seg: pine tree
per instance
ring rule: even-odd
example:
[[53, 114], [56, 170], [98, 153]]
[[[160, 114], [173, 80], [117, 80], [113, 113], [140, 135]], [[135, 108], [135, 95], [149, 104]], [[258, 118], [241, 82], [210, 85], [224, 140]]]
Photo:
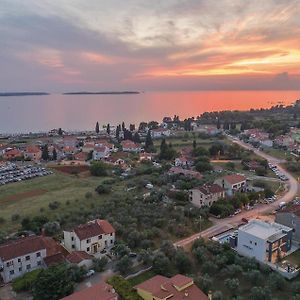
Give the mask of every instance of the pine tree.
[[193, 149], [196, 149], [197, 145], [196, 140], [193, 140]]
[[123, 120], [122, 125], [122, 131], [125, 131], [125, 124]]
[[99, 128], [99, 124], [97, 120], [96, 124], [95, 131], [98, 135], [100, 131]]
[[130, 128], [129, 126], [130, 130], [131, 131], [135, 131], [135, 124], [130, 124]]
[[140, 137], [140, 135], [136, 132], [133, 137], [133, 141], [136, 143], [140, 143], [141, 142]]
[[220, 119], [218, 117], [217, 124], [217, 129], [220, 129], [221, 128]]
[[108, 122], [107, 127], [106, 129], [107, 131], [108, 136], [110, 133], [110, 124]]
[[42, 152], [42, 159], [46, 161], [49, 160], [49, 156], [48, 145], [45, 145]]
[[59, 128], [58, 131], [58, 135], [62, 136], [63, 134], [62, 128]]
[[55, 148], [54, 147], [52, 154], [52, 158], [53, 160], [57, 160], [57, 152]]
[[146, 137], [145, 146], [146, 151], [150, 152], [151, 151], [153, 147], [153, 143], [151, 135], [151, 131], [149, 129]]
[[116, 139], [119, 140], [120, 136], [120, 125], [118, 125], [116, 129]]

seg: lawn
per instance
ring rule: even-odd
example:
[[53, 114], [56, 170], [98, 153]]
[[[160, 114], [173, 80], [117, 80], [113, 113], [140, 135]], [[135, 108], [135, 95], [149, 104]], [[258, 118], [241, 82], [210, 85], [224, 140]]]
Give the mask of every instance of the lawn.
[[154, 271], [150, 270], [148, 271], [147, 271], [139, 275], [132, 278], [128, 279], [128, 282], [133, 286], [137, 285], [157, 275], [156, 274]]
[[[49, 203], [55, 201], [60, 202], [61, 206], [65, 205], [63, 209], [65, 212], [72, 208], [76, 202], [80, 202], [85, 200], [85, 193], [94, 191], [96, 186], [98, 186], [105, 178], [90, 177], [82, 178], [75, 175], [69, 175], [58, 172], [56, 172], [52, 175], [33, 179], [27, 181], [10, 184], [0, 187], [0, 218], [6, 220], [0, 224], [0, 230], [10, 231], [16, 229], [19, 225], [20, 220], [13, 222], [11, 219], [12, 215], [19, 215], [20, 219], [25, 216], [32, 216], [40, 214], [41, 210], [49, 216], [57, 213], [60, 208], [55, 211], [49, 209]], [[97, 201], [106, 196], [97, 196]], [[65, 206], [67, 202], [71, 204]]]

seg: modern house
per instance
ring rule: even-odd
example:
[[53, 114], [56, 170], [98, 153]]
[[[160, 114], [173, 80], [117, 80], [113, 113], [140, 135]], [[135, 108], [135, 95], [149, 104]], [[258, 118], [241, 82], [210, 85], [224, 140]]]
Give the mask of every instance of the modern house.
[[170, 278], [159, 275], [157, 275], [148, 280], [147, 280], [142, 283], [135, 286], [134, 289], [136, 289], [138, 294], [142, 299], [147, 300], [179, 300], [183, 299], [190, 300], [209, 300], [208, 296], [195, 285], [193, 279], [180, 274], [178, 274]]
[[115, 231], [111, 224], [108, 221], [96, 219], [85, 224], [80, 225], [75, 228], [71, 231], [64, 231], [64, 245], [67, 250], [71, 252], [74, 251], [84, 251], [91, 255], [100, 256], [100, 252], [104, 250], [109, 249], [114, 245], [115, 239]]
[[299, 204], [295, 204], [293, 205], [285, 208], [278, 211], [277, 212], [275, 218], [275, 222], [289, 227], [294, 229], [293, 230], [293, 240], [300, 242], [300, 206]]
[[268, 263], [276, 263], [280, 259], [285, 256], [287, 252], [291, 249], [292, 233], [293, 229], [284, 225], [276, 223], [270, 223], [259, 220], [254, 219], [249, 221], [246, 225], [242, 226], [238, 229], [237, 242], [237, 252], [241, 255], [256, 259], [261, 262]]
[[244, 175], [238, 174], [229, 174], [231, 175], [226, 175], [220, 178], [215, 180], [215, 183], [222, 187], [222, 188], [226, 190], [226, 194], [229, 196], [230, 196], [237, 192], [242, 192], [246, 190], [247, 185], [246, 178]]
[[155, 139], [156, 138], [168, 137], [172, 134], [171, 133], [170, 129], [166, 128], [158, 128], [156, 129], [152, 129], [151, 132], [151, 137]]
[[24, 159], [35, 161], [39, 161], [41, 159], [42, 153], [42, 152], [39, 147], [35, 146], [29, 146], [25, 149], [24, 154]]
[[110, 285], [104, 282], [102, 282], [89, 287], [84, 289], [78, 292], [76, 292], [68, 296], [61, 299], [62, 300], [112, 300], [116, 300], [120, 299], [114, 288]]
[[210, 185], [204, 185], [198, 188], [191, 189], [189, 192], [190, 201], [197, 207], [201, 207], [206, 206], [210, 207], [213, 203], [214, 202], [221, 198], [225, 198], [225, 191], [222, 187], [217, 184], [212, 184]]
[[130, 140], [125, 140], [121, 142], [122, 150], [125, 152], [129, 152], [138, 153], [142, 151], [142, 148], [140, 144], [137, 144]]
[[60, 252], [61, 250], [60, 246], [51, 238], [40, 236], [34, 236], [23, 237], [16, 240], [10, 241], [4, 244], [0, 245], [0, 274], [4, 282], [5, 283], [9, 282], [18, 277], [23, 275], [27, 272], [29, 272], [35, 269], [42, 268], [46, 266], [44, 259], [46, 260]]

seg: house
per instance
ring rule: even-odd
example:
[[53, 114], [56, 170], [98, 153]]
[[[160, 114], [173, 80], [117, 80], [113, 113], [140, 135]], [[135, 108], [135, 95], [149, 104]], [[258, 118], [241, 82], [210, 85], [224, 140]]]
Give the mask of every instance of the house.
[[269, 148], [273, 147], [273, 141], [271, 139], [267, 138], [264, 138], [260, 140], [260, 143], [261, 147], [265, 147]]
[[6, 150], [3, 156], [4, 159], [9, 160], [14, 160], [18, 159], [23, 158], [23, 152], [16, 148], [12, 148], [14, 149], [10, 149]]
[[195, 285], [193, 279], [180, 274], [178, 274], [170, 278], [159, 275], [153, 277], [134, 287], [141, 298], [145, 300], [166, 300], [164, 299], [173, 300], [185, 299], [188, 300], [209, 300], [208, 296]]
[[80, 152], [74, 155], [74, 160], [83, 162], [87, 161], [88, 157], [88, 153], [84, 152]]
[[144, 152], [142, 153], [140, 153], [139, 156], [139, 161], [152, 161], [154, 155], [150, 153]]
[[78, 141], [76, 137], [74, 136], [64, 136], [63, 139], [63, 145], [66, 147], [70, 147], [74, 148], [77, 147], [78, 143]]
[[142, 149], [141, 145], [133, 142], [134, 141], [129, 140], [125, 140], [121, 142], [121, 145], [124, 152], [131, 152], [138, 153], [142, 151]]
[[111, 157], [113, 156], [109, 157], [104, 161], [115, 166], [118, 166], [123, 167], [125, 164], [125, 160], [121, 158], [115, 156]]
[[84, 251], [72, 251], [68, 256], [67, 254], [66, 259], [69, 263], [78, 265], [80, 267], [84, 267], [88, 269], [89, 269], [92, 267], [93, 263], [93, 256]]
[[242, 192], [246, 190], [246, 185], [247, 185], [245, 176], [240, 174], [229, 174], [231, 175], [226, 175], [216, 180], [215, 179], [215, 183], [219, 185], [224, 189], [226, 190], [226, 194], [230, 196], [237, 192]]
[[261, 262], [268, 263], [266, 262], [276, 263], [281, 258], [285, 256], [287, 252], [291, 249], [292, 235], [293, 229], [284, 225], [276, 223], [271, 223], [265, 222], [261, 220], [254, 219], [249, 221], [246, 225], [239, 227], [238, 231], [237, 240], [237, 246], [236, 251], [241, 255], [256, 259]]
[[39, 147], [35, 146], [27, 146], [24, 152], [24, 158], [28, 160], [37, 161], [39, 161], [40, 160], [42, 156], [42, 152]]
[[82, 148], [82, 152], [85, 153], [89, 153], [94, 150], [95, 146], [95, 143], [93, 142], [88, 142], [84, 144]]
[[68, 296], [61, 299], [62, 300], [116, 300], [120, 299], [114, 288], [110, 285], [104, 282], [102, 282], [89, 287], [84, 289], [78, 292], [76, 292]]
[[198, 188], [191, 189], [189, 192], [190, 201], [197, 207], [201, 207], [206, 206], [210, 207], [213, 203], [214, 202], [220, 199], [225, 197], [225, 191], [222, 187], [217, 184], [212, 184], [210, 185], [204, 185]]
[[168, 137], [172, 134], [171, 133], [170, 129], [166, 128], [158, 128], [156, 129], [152, 129], [151, 132], [151, 137], [155, 139], [156, 138]]
[[294, 204], [294, 205], [284, 208], [276, 212], [275, 221], [277, 223], [293, 228], [294, 232], [293, 233], [293, 239], [297, 241], [298, 242], [300, 242], [300, 205], [298, 204]]
[[71, 252], [74, 251], [84, 251], [92, 255], [99, 256], [101, 251], [109, 249], [114, 245], [115, 239], [115, 231], [111, 224], [108, 221], [96, 219], [85, 224], [80, 225], [75, 228], [71, 231], [64, 231], [64, 245], [67, 250]]
[[190, 170], [184, 169], [180, 167], [171, 167], [168, 172], [168, 175], [172, 176], [173, 175], [181, 175], [190, 178], [194, 178], [199, 179], [199, 180], [203, 178], [203, 175], [197, 171]]
[[63, 146], [62, 152], [64, 157], [70, 158], [74, 158], [73, 157], [77, 152], [77, 148], [70, 146], [65, 146], [64, 148]]
[[54, 255], [55, 255], [63, 250], [61, 248], [52, 238], [46, 237], [32, 235], [34, 236], [23, 237], [0, 245], [0, 273], [2, 278], [5, 283], [9, 282], [18, 277], [23, 275], [27, 272], [29, 272], [35, 269], [42, 268], [46, 266], [44, 261], [48, 256], [48, 259]]
[[93, 153], [93, 160], [99, 160], [109, 157], [110, 153], [109, 148], [105, 146], [95, 146]]

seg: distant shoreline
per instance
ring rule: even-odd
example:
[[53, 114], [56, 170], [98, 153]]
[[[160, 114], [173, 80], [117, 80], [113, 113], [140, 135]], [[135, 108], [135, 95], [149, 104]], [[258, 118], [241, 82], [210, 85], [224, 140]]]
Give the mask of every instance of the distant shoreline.
[[135, 94], [140, 94], [140, 92], [138, 91], [123, 91], [119, 92], [115, 91], [101, 92], [88, 92], [85, 91], [81, 92], [66, 92], [61, 95], [118, 95]]
[[50, 93], [44, 92], [0, 92], [0, 97], [18, 96], [37, 96], [46, 95], [50, 95]]

